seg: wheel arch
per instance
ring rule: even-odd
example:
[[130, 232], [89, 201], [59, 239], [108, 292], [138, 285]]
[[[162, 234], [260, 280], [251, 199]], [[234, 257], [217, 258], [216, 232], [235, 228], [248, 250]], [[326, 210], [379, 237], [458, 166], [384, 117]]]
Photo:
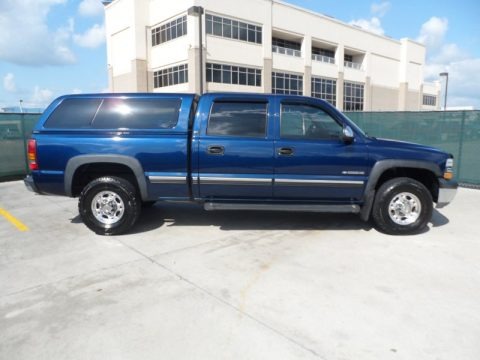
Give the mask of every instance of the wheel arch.
[[[374, 165], [371, 171], [364, 191], [363, 204], [360, 214], [362, 220], [367, 221], [370, 216], [377, 188], [382, 183], [393, 177], [384, 176], [390, 172], [395, 173], [398, 171], [404, 172], [421, 171], [431, 174], [432, 178], [437, 178], [443, 176], [440, 168], [437, 164], [430, 162], [418, 160], [381, 160]], [[432, 198], [435, 198], [435, 191], [434, 184], [432, 184], [433, 188], [430, 186], [426, 186], [432, 194]], [[409, 177], [416, 178], [411, 176], [406, 176]]]
[[148, 200], [148, 194], [147, 185], [143, 169], [139, 161], [132, 157], [123, 155], [111, 154], [100, 155], [94, 154], [87, 155], [81, 155], [71, 158], [66, 165], [64, 176], [64, 185], [66, 195], [72, 197], [76, 195], [73, 192], [73, 183], [78, 169], [85, 165], [106, 164], [119, 165], [128, 168], [134, 176], [142, 201]]

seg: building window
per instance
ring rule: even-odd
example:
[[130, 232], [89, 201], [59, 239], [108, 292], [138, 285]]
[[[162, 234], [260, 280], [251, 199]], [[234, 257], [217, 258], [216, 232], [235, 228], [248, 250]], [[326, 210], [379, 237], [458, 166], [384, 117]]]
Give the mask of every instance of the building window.
[[344, 111], [363, 111], [364, 97], [364, 84], [355, 83], [349, 82], [344, 82]]
[[263, 27], [227, 18], [206, 14], [206, 32], [209, 34], [226, 38], [239, 40], [253, 43], [262, 44], [262, 28]]
[[184, 64], [182, 65], [176, 66], [169, 68], [164, 69], [154, 72], [154, 88], [158, 88], [180, 84], [188, 82], [188, 64]]
[[335, 56], [335, 51], [327, 49], [312, 47], [312, 54], [325, 56], [327, 57], [334, 58]]
[[301, 44], [297, 42], [291, 41], [273, 37], [272, 40], [272, 45], [295, 50], [301, 50]]
[[348, 68], [359, 70], [362, 70], [362, 62], [363, 60], [358, 57], [355, 59], [353, 55], [344, 54], [344, 65], [347, 69]]
[[312, 87], [311, 85], [312, 93], [312, 97], [320, 98], [327, 101], [334, 106], [336, 106], [336, 80], [332, 79], [328, 79], [322, 78], [312, 77]]
[[436, 106], [436, 102], [437, 98], [436, 96], [428, 95], [423, 95], [423, 105], [430, 106]]
[[286, 73], [272, 72], [272, 93], [277, 94], [303, 95], [303, 75], [297, 75]]
[[290, 56], [301, 57], [301, 44], [297, 42], [282, 39], [273, 37], [272, 40], [272, 52], [288, 55]]
[[209, 82], [229, 84], [240, 85], [257, 86], [261, 86], [262, 81], [261, 76], [262, 71], [260, 69], [250, 68], [221, 64], [207, 63], [206, 68], [206, 81]]
[[152, 30], [152, 47], [174, 39], [183, 36], [187, 34], [187, 16], [183, 16], [168, 23], [157, 27]]
[[316, 61], [319, 61], [334, 64], [335, 62], [335, 51], [333, 50], [324, 49], [322, 48], [312, 47], [312, 59]]

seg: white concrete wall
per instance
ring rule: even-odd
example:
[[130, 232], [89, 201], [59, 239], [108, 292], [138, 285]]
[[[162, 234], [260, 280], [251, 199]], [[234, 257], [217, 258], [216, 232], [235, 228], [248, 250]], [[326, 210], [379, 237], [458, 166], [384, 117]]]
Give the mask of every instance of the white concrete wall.
[[149, 0], [149, 25], [154, 27], [162, 23], [170, 22], [168, 21], [173, 20], [182, 15], [186, 13], [187, 9], [194, 5], [194, 0], [175, 0], [171, 1], [163, 0]]
[[189, 92], [189, 84], [187, 83], [182, 83], [184, 84], [179, 84], [166, 87], [158, 88], [153, 89], [153, 92], [158, 93], [184, 93]]
[[399, 78], [399, 72], [400, 60], [398, 59], [390, 58], [376, 53], [372, 53], [370, 58], [369, 71], [371, 75], [371, 83], [377, 85], [387, 87], [393, 87], [398, 88]]
[[426, 94], [430, 95], [434, 95], [436, 96], [441, 90], [441, 84], [438, 80], [437, 82], [429, 83], [424, 83], [423, 86], [423, 93]]
[[338, 69], [337, 65], [316, 61], [312, 61], [312, 76], [331, 78], [337, 79], [338, 75]]
[[134, 0], [117, 0], [106, 7], [106, 19], [107, 55], [107, 62], [112, 70], [113, 76], [117, 76], [131, 72], [131, 62], [135, 47], [135, 30], [133, 26], [133, 18], [125, 15], [134, 13]]
[[363, 71], [355, 69], [348, 68], [344, 68], [344, 80], [347, 81], [363, 83], [365, 82], [365, 74]]
[[117, 76], [131, 72], [131, 57], [127, 55], [134, 53], [134, 44], [132, 39], [133, 35], [133, 31], [130, 27], [111, 35], [110, 42], [110, 48], [111, 54], [110, 58], [109, 63], [112, 68], [113, 72], [113, 76]]
[[254, 44], [232, 39], [227, 39], [215, 36], [208, 35], [205, 41], [207, 48], [206, 57], [207, 55], [207, 61], [223, 63], [239, 64], [243, 64], [247, 66], [263, 67], [263, 49], [262, 45]]
[[169, 41], [153, 47], [151, 47], [149, 58], [149, 68], [153, 71], [158, 70], [158, 68], [167, 67], [173, 66], [179, 63], [183, 63], [187, 62], [188, 58], [188, 49], [190, 45], [187, 37], [182, 37]]
[[270, 10], [270, 1], [264, 0], [244, 0], [240, 1], [226, 0], [221, 1], [215, 0], [195, 0], [195, 5], [204, 7], [205, 10], [211, 13], [219, 15], [229, 15], [232, 17], [253, 23], [257, 23], [258, 25], [265, 24], [265, 20], [268, 16], [267, 14]]
[[210, 92], [240, 92], [257, 93], [262, 92], [262, 88], [261, 87], [251, 86], [241, 86], [229, 84], [225, 84], [217, 83], [209, 82], [211, 83], [207, 83], [207, 91]]
[[300, 58], [286, 55], [275, 53], [273, 53], [273, 70], [279, 71], [303, 74], [305, 69], [304, 59]]

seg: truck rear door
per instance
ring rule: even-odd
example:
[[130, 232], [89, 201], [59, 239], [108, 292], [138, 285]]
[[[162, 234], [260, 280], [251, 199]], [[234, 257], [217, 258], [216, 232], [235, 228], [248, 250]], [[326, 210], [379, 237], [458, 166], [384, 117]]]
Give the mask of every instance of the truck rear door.
[[198, 164], [197, 170], [193, 169], [193, 185], [198, 184], [198, 196], [202, 199], [244, 201], [272, 198], [273, 158], [273, 114], [268, 96], [251, 95], [239, 96], [205, 95], [200, 101], [198, 115], [202, 118], [196, 125], [192, 147], [194, 151], [193, 165]]

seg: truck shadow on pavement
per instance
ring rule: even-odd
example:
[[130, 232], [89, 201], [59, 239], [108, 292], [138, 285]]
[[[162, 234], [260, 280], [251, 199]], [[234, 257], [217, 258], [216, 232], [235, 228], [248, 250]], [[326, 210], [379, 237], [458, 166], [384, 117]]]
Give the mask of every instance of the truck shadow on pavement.
[[[153, 207], [143, 209], [140, 218], [130, 234], [152, 231], [161, 227], [180, 226], [216, 226], [225, 231], [232, 230], [361, 230], [368, 231], [375, 230], [371, 221], [367, 222], [362, 221], [357, 214], [310, 213], [292, 212], [258, 211], [205, 211], [201, 206], [193, 204], [167, 204], [157, 203]], [[435, 228], [448, 224], [449, 219], [434, 209], [431, 224]], [[431, 227], [427, 227], [422, 233], [428, 232]]]

